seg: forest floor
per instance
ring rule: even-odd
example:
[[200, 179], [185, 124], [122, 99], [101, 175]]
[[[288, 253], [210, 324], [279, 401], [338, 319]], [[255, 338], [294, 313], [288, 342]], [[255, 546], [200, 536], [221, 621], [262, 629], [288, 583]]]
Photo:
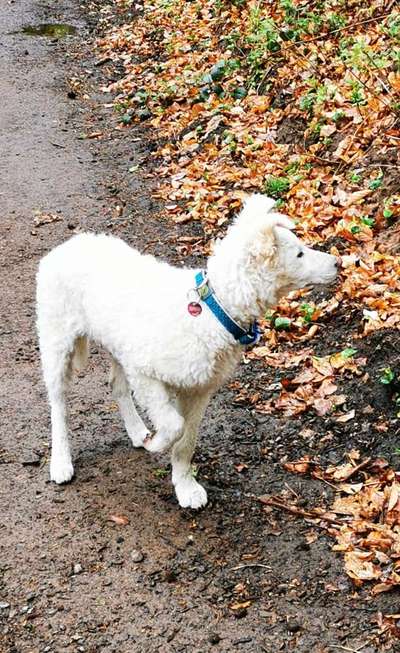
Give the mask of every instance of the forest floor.
[[[35, 277], [38, 261], [49, 249], [81, 230], [112, 233], [142, 250], [181, 265], [202, 265], [211, 233], [198, 221], [174, 221], [162, 214], [163, 202], [154, 199], [154, 145], [145, 121], [124, 129], [112, 106], [114, 96], [103, 89], [118, 80], [121, 70], [96, 49], [95, 40], [103, 34], [100, 11], [85, 12], [76, 1], [17, 0], [4, 3], [0, 32], [0, 87], [4, 95], [0, 110], [1, 297], [0, 408], [0, 653], [154, 653], [222, 651], [317, 653], [399, 651], [400, 602], [395, 571], [400, 551], [390, 559], [390, 545], [377, 561], [368, 557], [370, 579], [381, 583], [379, 592], [358, 578], [338, 550], [332, 550], [342, 517], [332, 508], [337, 492], [335, 470], [348, 465], [340, 480], [351, 480], [350, 496], [369, 481], [392, 483], [387, 515], [397, 507], [396, 483], [387, 471], [399, 464], [399, 416], [395, 399], [400, 368], [400, 337], [397, 328], [373, 330], [361, 339], [356, 336], [361, 310], [359, 304], [326, 314], [312, 340], [293, 342], [280, 333], [272, 356], [247, 354], [231, 383], [215, 396], [205, 416], [195, 460], [198, 476], [207, 488], [210, 503], [198, 514], [178, 507], [170, 482], [167, 457], [131, 449], [107, 386], [108, 355], [93, 346], [88, 372], [70, 384], [70, 424], [77, 478], [70, 485], [56, 486], [49, 481], [49, 417], [35, 330]], [[287, 348], [307, 365], [316, 388], [315, 369], [347, 398], [333, 414], [323, 408], [287, 411], [288, 395], [302, 383], [285, 366]], [[31, 36], [21, 32], [23, 25], [66, 24], [77, 28], [74, 35]], [[345, 351], [338, 380], [332, 355]], [[281, 412], [275, 389], [280, 388]], [[312, 347], [312, 360], [303, 347]]]

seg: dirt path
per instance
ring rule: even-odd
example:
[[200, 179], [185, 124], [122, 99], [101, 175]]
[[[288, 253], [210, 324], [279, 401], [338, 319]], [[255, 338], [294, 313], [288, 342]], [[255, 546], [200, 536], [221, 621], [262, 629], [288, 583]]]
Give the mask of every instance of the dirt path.
[[[299, 424], [288, 425], [277, 438], [281, 423], [269, 417], [256, 417], [248, 407], [236, 407], [229, 389], [217, 395], [203, 425], [203, 441], [197, 457], [198, 470], [210, 493], [210, 504], [200, 515], [178, 509], [165, 468], [169, 460], [130, 449], [106, 386], [106, 358], [94, 348], [88, 375], [74, 382], [71, 389], [71, 427], [77, 478], [70, 486], [56, 487], [48, 482], [48, 410], [40, 373], [34, 323], [34, 276], [39, 257], [78, 229], [109, 230], [146, 249], [176, 259], [175, 232], [152, 216], [148, 189], [127, 170], [143, 156], [131, 133], [113, 132], [113, 117], [102, 109], [105, 98], [97, 96], [93, 55], [83, 39], [89, 37], [76, 2], [65, 0], [54, 9], [33, 0], [18, 0], [3, 7], [0, 35], [0, 127], [1, 291], [0, 410], [0, 653], [83, 652], [127, 653], [233, 651], [296, 651], [300, 653], [325, 653], [352, 648], [367, 653], [378, 650], [367, 643], [377, 605], [353, 596], [339, 559], [330, 551], [330, 541], [322, 535], [310, 546], [305, 537], [310, 528], [284, 515], [266, 515], [255, 498], [258, 494], [281, 490], [288, 478], [277, 464], [284, 454], [296, 453]], [[71, 23], [78, 27], [78, 37], [56, 41], [13, 34], [22, 25], [52, 21]], [[330, 491], [316, 482], [290, 478], [291, 489], [319, 502]], [[77, 68], [87, 71], [88, 98], [68, 98], [68, 80]], [[60, 220], [38, 226], [34, 225], [34, 211], [56, 214]], [[82, 40], [84, 56], [79, 62], [70, 57]], [[109, 517], [124, 514], [130, 523], [119, 527]], [[346, 443], [341, 441], [331, 455], [337, 461]], [[98, 141], [81, 137], [99, 131], [106, 135]], [[394, 605], [382, 598], [380, 608], [396, 612]], [[245, 381], [248, 367], [240, 373]]]

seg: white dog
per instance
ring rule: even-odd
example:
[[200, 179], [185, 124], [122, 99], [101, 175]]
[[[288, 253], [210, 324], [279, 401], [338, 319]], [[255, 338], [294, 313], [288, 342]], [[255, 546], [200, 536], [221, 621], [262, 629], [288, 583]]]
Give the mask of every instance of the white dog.
[[[274, 201], [261, 195], [253, 195], [246, 200], [243, 210], [222, 241], [218, 241], [205, 271], [175, 268], [148, 255], [143, 255], [115, 237], [89, 234], [78, 235], [53, 250], [41, 260], [37, 282], [37, 320], [44, 377], [51, 407], [52, 443], [50, 478], [57, 483], [69, 482], [74, 473], [67, 433], [65, 397], [66, 383], [72, 369], [82, 369], [87, 360], [89, 339], [105, 347], [112, 354], [111, 386], [132, 445], [156, 452], [172, 446], [172, 478], [179, 504], [183, 507], [200, 508], [207, 503], [207, 493], [192, 475], [191, 463], [201, 419], [211, 396], [233, 371], [241, 356], [243, 346], [256, 340], [255, 318], [277, 303], [280, 297], [292, 290], [311, 285], [331, 283], [337, 275], [337, 257], [308, 248], [290, 230], [294, 227], [289, 219], [273, 211]], [[153, 438], [139, 415], [132, 400], [131, 391], [139, 405], [145, 410], [155, 429]]]

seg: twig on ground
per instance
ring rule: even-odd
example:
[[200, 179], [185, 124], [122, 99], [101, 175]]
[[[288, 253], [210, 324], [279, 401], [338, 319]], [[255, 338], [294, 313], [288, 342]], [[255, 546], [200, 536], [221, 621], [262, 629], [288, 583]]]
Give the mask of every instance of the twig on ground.
[[349, 653], [358, 653], [364, 648], [367, 646], [367, 643], [365, 643], [356, 649], [340, 645], [331, 644], [330, 647], [332, 648], [339, 649], [345, 651]]
[[270, 571], [272, 571], [272, 567], [271, 566], [260, 563], [248, 563], [231, 568], [229, 571], [235, 571], [247, 568], [258, 568], [256, 567], [264, 568]]
[[350, 478], [356, 473], [362, 469], [364, 469], [370, 462], [372, 457], [368, 457], [363, 461], [359, 464], [354, 467], [346, 476], [340, 479], [340, 482], [346, 481]]
[[292, 489], [286, 481], [285, 484], [284, 484], [289, 491], [297, 498], [295, 499], [299, 499], [299, 494]]
[[302, 509], [296, 506], [291, 506], [284, 503], [274, 498], [270, 498], [258, 497], [258, 500], [265, 505], [269, 505], [273, 507], [279, 508], [287, 511], [298, 516], [301, 516], [310, 519], [319, 519], [323, 521], [326, 521], [335, 525], [340, 526], [344, 523], [343, 520], [335, 519], [324, 513], [310, 512]]

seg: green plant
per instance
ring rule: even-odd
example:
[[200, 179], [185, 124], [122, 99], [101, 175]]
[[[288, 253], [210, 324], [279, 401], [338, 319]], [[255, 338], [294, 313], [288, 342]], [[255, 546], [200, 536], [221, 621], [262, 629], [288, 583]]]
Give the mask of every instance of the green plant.
[[327, 85], [319, 82], [315, 78], [311, 78], [308, 83], [311, 88], [306, 94], [300, 97], [299, 105], [301, 110], [311, 113], [315, 105], [322, 105], [328, 97], [332, 91]]
[[347, 348], [346, 348], [340, 352], [340, 356], [344, 359], [348, 359], [353, 357], [357, 352], [357, 350], [351, 347]]
[[388, 17], [386, 32], [393, 38], [396, 40], [400, 40], [400, 14], [395, 14]]
[[341, 119], [345, 117], [345, 112], [342, 110], [336, 110], [332, 116], [332, 120], [335, 122], [339, 122]]
[[163, 478], [167, 476], [168, 476], [169, 473], [168, 469], [164, 468], [157, 468], [153, 470], [153, 475], [157, 477], [158, 478]]
[[400, 418], [400, 377], [391, 367], [387, 367], [382, 370], [382, 374], [379, 379], [380, 383], [390, 388], [391, 397], [394, 402], [396, 406], [397, 411], [396, 415]]
[[362, 177], [359, 173], [355, 172], [353, 172], [349, 175], [349, 179], [351, 183], [357, 184], [361, 182], [362, 178]]
[[279, 29], [273, 20], [269, 18], [262, 18], [259, 7], [254, 7], [250, 13], [250, 30], [247, 36], [247, 42], [263, 50], [266, 50], [270, 52], [275, 52], [279, 50], [281, 46], [280, 44]]
[[242, 86], [237, 86], [232, 92], [232, 97], [235, 99], [242, 99], [247, 96], [247, 90], [246, 88]]
[[380, 188], [382, 186], [383, 182], [383, 176], [382, 172], [379, 176], [369, 182], [368, 187], [372, 190], [376, 190]]
[[393, 370], [389, 367], [383, 369], [383, 373], [379, 379], [380, 384], [388, 385], [392, 384], [395, 379], [395, 374]]
[[249, 28], [244, 40], [248, 49], [246, 57], [246, 62], [249, 72], [248, 86], [251, 88], [258, 84], [265, 74], [265, 63], [270, 53], [278, 52], [281, 48], [281, 41], [280, 32], [274, 21], [270, 18], [263, 17], [258, 6], [251, 10], [249, 20]]
[[300, 160], [297, 159], [288, 164], [284, 169], [288, 176], [289, 175], [296, 175], [298, 172], [300, 168], [301, 164]]
[[331, 31], [337, 30], [343, 27], [347, 24], [347, 20], [344, 16], [340, 16], [340, 15], [334, 12], [333, 12], [328, 15], [328, 23]]
[[280, 330], [290, 330], [291, 325], [291, 321], [289, 318], [283, 317], [276, 317], [274, 321], [274, 325], [275, 329]]
[[352, 88], [350, 98], [351, 103], [357, 106], [364, 105], [367, 103], [364, 93], [363, 85], [358, 82], [351, 82], [351, 86]]
[[373, 227], [375, 223], [375, 219], [372, 217], [367, 216], [363, 216], [362, 218], [361, 216], [361, 222], [367, 226], [369, 227]]
[[273, 198], [277, 199], [286, 194], [290, 187], [290, 180], [286, 177], [283, 176], [279, 177], [271, 176], [266, 179], [264, 186], [264, 189], [267, 195]]
[[300, 306], [300, 310], [302, 314], [303, 318], [303, 322], [308, 323], [312, 322], [313, 316], [315, 312], [315, 307], [307, 303], [305, 303]]

